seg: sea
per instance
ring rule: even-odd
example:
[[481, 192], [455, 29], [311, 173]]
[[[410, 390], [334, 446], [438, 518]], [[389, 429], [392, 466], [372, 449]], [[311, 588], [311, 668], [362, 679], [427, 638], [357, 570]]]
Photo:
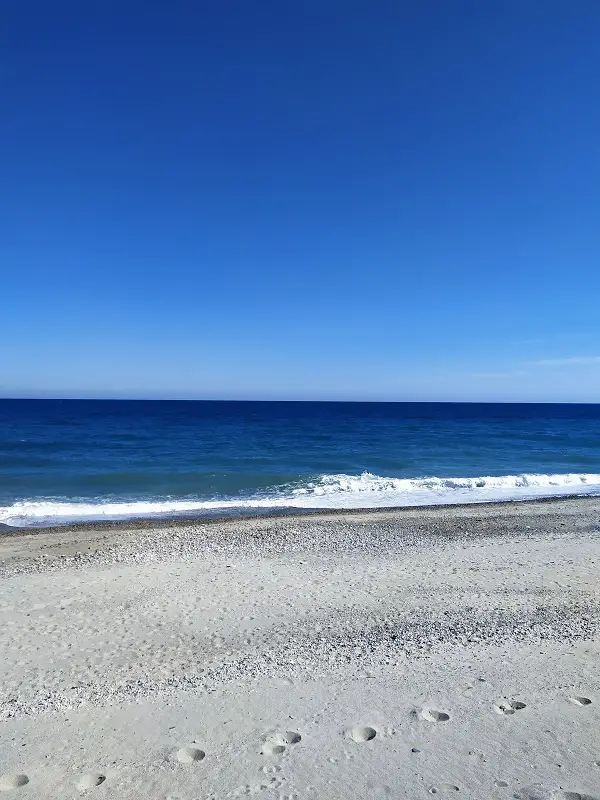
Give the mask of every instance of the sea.
[[33, 527], [103, 520], [249, 515], [327, 509], [354, 509], [519, 500], [543, 497], [600, 494], [600, 405], [558, 404], [169, 401], [148, 400], [42, 400], [0, 399], [0, 523], [8, 526]]

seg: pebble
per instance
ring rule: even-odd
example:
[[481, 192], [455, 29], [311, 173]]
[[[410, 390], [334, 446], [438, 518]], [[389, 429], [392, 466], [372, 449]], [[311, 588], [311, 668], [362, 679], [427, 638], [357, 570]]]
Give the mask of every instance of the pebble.
[[[345, 598], [338, 608], [321, 609], [315, 600], [314, 614], [294, 615], [292, 610], [273, 619], [273, 624], [264, 630], [252, 627], [253, 639], [225, 642], [226, 651], [215, 638], [214, 649], [198, 662], [195, 645], [176, 626], [160, 653], [148, 659], [142, 651], [139, 663], [129, 664], [118, 680], [100, 667], [67, 683], [58, 671], [40, 672], [34, 686], [28, 679], [10, 686], [0, 702], [0, 715], [9, 718], [76, 707], [90, 703], [103, 705], [193, 689], [211, 692], [228, 681], [261, 679], [268, 673], [316, 677], [343, 667], [360, 675], [382, 663], [394, 664], [404, 657], [423, 658], [433, 649], [442, 646], [479, 647], [501, 641], [536, 642], [557, 638], [570, 642], [592, 638], [599, 631], [600, 609], [592, 600], [571, 590], [563, 593], [506, 589], [494, 596], [495, 604], [468, 605], [459, 597], [448, 604], [448, 588], [412, 609], [397, 603], [392, 595], [373, 606]], [[71, 555], [12, 559], [0, 565], [0, 577], [52, 574], [67, 570], [89, 571], [117, 565], [128, 566], [206, 561], [237, 566], [242, 577], [244, 560], [289, 557], [306, 560], [307, 575], [316, 562], [326, 582], [326, 566], [340, 567], [340, 559], [347, 559], [349, 579], [352, 575], [352, 559], [402, 558], [408, 548], [437, 549], [443, 544], [455, 548], [502, 535], [514, 537], [517, 517], [488, 511], [489, 524], [482, 531], [459, 531], [460, 512], [440, 510], [416, 515], [361, 511], [361, 522], [351, 515], [339, 514], [247, 520], [154, 525], [106, 525], [106, 530], [121, 531], [120, 542], [114, 536], [105, 549]], [[536, 532], [556, 524], [556, 514], [549, 513], [536, 519]], [[85, 536], [103, 525], [69, 527]]]

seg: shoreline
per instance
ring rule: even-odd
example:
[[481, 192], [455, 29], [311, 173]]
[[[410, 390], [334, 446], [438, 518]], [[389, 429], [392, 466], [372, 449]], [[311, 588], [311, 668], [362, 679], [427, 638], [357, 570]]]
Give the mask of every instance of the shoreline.
[[348, 518], [367, 515], [384, 517], [388, 515], [429, 513], [437, 511], [448, 512], [453, 509], [499, 508], [516, 509], [523, 506], [558, 504], [567, 501], [595, 502], [600, 500], [600, 496], [574, 492], [569, 494], [531, 498], [474, 502], [355, 508], [336, 508], [324, 509], [293, 508], [275, 509], [271, 512], [244, 513], [239, 515], [225, 514], [216, 514], [197, 516], [186, 516], [182, 515], [149, 517], [136, 517], [113, 520], [87, 520], [49, 525], [15, 526], [0, 522], [0, 540], [4, 536], [59, 532], [84, 532], [92, 530], [107, 531], [124, 528], [131, 529], [185, 527], [191, 525], [211, 525], [216, 524], [258, 521], [267, 521], [273, 519]]

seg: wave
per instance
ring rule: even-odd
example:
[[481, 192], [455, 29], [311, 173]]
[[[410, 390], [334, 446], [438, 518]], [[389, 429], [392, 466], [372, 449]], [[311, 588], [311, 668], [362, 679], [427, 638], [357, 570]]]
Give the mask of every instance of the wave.
[[0, 508], [0, 523], [11, 526], [32, 527], [91, 521], [191, 516], [223, 515], [247, 512], [266, 512], [281, 509], [343, 509], [376, 508], [534, 499], [568, 494], [600, 495], [600, 474], [527, 474], [502, 476], [401, 478], [383, 477], [366, 472], [359, 475], [331, 474], [284, 487], [274, 487], [270, 493], [242, 498], [129, 500], [120, 502], [111, 500], [81, 501], [50, 499], [22, 501]]
[[296, 489], [297, 493], [326, 494], [340, 492], [367, 492], [396, 491], [401, 492], [442, 491], [461, 489], [508, 489], [586, 486], [600, 484], [600, 474], [528, 474], [501, 476], [469, 477], [429, 477], [413, 479], [395, 478], [385, 478], [365, 472], [358, 476], [344, 475], [322, 475], [317, 482], [309, 483], [306, 488]]

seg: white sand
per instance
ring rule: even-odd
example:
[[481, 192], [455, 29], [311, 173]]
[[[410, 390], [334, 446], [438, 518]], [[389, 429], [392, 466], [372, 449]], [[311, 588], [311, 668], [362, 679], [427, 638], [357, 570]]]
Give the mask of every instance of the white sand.
[[600, 501], [589, 499], [480, 507], [148, 527], [119, 526], [0, 537], [0, 640], [2, 645], [0, 729], [0, 789], [17, 798], [222, 798], [252, 795], [261, 798], [425, 798], [435, 794], [472, 798], [600, 798]]

